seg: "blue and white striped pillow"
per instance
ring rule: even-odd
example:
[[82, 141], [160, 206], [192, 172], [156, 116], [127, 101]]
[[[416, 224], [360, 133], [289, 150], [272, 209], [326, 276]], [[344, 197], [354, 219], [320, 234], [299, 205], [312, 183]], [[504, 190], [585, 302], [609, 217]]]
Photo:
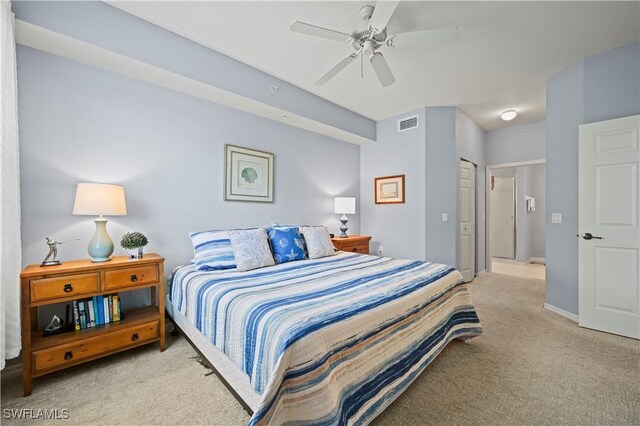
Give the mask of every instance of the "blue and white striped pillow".
[[235, 268], [236, 264], [235, 257], [227, 229], [210, 231], [190, 232], [189, 234], [194, 250], [194, 262], [198, 270], [218, 270]]

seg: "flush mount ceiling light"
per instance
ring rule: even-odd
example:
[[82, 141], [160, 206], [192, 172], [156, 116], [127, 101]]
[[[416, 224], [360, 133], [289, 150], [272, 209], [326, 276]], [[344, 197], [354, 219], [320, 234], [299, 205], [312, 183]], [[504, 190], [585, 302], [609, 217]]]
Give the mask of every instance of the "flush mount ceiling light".
[[515, 118], [516, 118], [517, 114], [516, 110], [512, 109], [504, 111], [501, 115], [501, 119], [505, 121], [509, 121]]

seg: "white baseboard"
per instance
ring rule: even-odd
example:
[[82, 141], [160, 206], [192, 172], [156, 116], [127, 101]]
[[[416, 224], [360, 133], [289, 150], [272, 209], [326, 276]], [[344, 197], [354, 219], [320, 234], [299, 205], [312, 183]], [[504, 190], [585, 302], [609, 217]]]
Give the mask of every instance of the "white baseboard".
[[547, 303], [544, 303], [544, 308], [553, 312], [559, 315], [577, 323], [579, 320], [578, 315], [569, 312], [554, 306]]
[[546, 264], [545, 258], [539, 257], [531, 257], [525, 262], [527, 263]]

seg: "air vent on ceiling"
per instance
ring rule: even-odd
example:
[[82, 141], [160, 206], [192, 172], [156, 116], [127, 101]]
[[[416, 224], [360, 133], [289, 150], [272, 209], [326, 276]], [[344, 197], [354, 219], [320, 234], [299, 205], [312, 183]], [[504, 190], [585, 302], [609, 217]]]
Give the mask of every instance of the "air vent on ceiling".
[[408, 117], [398, 120], [398, 131], [400, 132], [408, 130], [415, 128], [419, 126], [418, 118], [418, 114], [413, 116]]

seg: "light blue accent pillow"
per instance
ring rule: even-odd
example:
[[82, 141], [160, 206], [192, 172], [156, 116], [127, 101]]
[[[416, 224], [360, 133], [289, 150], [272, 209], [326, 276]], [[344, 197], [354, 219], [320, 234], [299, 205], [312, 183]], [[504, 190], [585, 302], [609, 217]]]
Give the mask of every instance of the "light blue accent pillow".
[[190, 232], [189, 234], [194, 250], [194, 262], [198, 270], [218, 270], [236, 268], [236, 262], [228, 231], [226, 230], [216, 230], [212, 231]]
[[302, 260], [306, 258], [305, 252], [304, 241], [297, 227], [277, 226], [279, 227], [272, 227], [268, 229], [268, 235], [269, 241], [275, 262], [278, 264], [298, 260]]

